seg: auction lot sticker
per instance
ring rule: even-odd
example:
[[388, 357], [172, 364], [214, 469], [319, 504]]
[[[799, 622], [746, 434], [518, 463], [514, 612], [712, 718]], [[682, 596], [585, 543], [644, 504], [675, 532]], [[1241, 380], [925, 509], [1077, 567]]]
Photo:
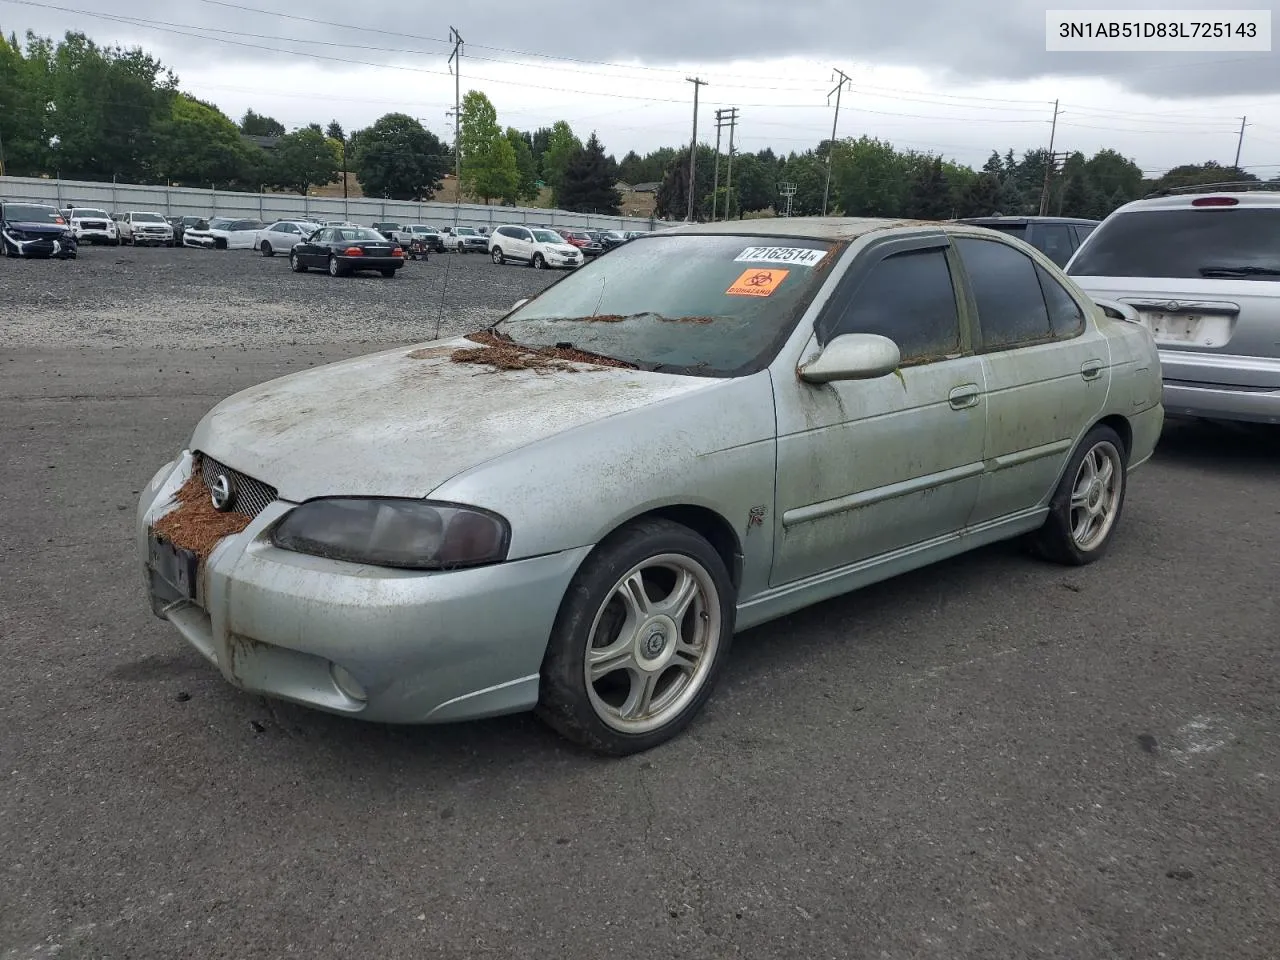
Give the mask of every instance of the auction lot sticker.
[[746, 271], [738, 277], [726, 291], [726, 295], [741, 296], [764, 297], [770, 296], [787, 276], [790, 271], [781, 269], [762, 269], [754, 268]]
[[757, 247], [748, 247], [735, 258], [736, 262], [785, 263], [803, 266], [811, 266], [821, 261], [826, 255], [826, 251], [807, 248], [775, 247]]

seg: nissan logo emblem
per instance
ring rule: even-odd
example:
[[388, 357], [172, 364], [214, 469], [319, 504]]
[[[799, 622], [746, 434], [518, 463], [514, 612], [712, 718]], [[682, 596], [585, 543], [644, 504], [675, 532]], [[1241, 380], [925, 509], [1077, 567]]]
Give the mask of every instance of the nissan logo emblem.
[[219, 474], [209, 485], [212, 504], [216, 511], [227, 512], [233, 503], [234, 489], [229, 477], [224, 474]]

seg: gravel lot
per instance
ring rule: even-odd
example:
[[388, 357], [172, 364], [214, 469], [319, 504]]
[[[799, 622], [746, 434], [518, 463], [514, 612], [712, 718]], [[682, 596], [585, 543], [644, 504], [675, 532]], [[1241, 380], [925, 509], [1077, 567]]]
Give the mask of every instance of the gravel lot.
[[543, 289], [561, 274], [509, 264], [499, 268], [482, 255], [433, 255], [428, 261], [410, 261], [392, 281], [372, 273], [337, 279], [317, 271], [294, 275], [285, 256], [266, 258], [249, 250], [217, 251], [178, 248], [84, 247], [76, 261], [31, 261], [0, 259], [0, 301], [6, 306], [0, 328], [0, 346], [130, 346], [197, 347], [417, 341], [469, 332], [493, 321], [515, 301]]
[[132, 521], [138, 490], [214, 402], [243, 387], [309, 365], [431, 335], [447, 263], [446, 319], [455, 332], [478, 325], [549, 278], [475, 257], [433, 258], [392, 281], [290, 275], [286, 263], [237, 252], [89, 249], [77, 264], [0, 262], [0, 491], [0, 640], [5, 691], [0, 712], [0, 960], [209, 957], [692, 958], [1275, 960], [1280, 939], [1280, 486], [1280, 442], [1269, 436], [1190, 425], [1171, 425], [1153, 462], [1135, 475], [1115, 542], [1103, 563], [1072, 571], [1032, 561], [1008, 544], [980, 551], [807, 610], [739, 636], [717, 695], [694, 727], [661, 750], [615, 762], [579, 754], [528, 717], [426, 729], [385, 728], [239, 694], [148, 610], [133, 555]]

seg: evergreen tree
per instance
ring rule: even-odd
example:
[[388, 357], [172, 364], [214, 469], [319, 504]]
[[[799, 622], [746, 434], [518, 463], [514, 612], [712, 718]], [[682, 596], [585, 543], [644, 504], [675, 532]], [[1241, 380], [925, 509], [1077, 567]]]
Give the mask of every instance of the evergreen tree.
[[949, 218], [951, 214], [951, 202], [949, 186], [944, 170], [942, 158], [931, 158], [922, 163], [910, 182], [905, 213], [908, 218], [924, 220], [941, 220]]
[[563, 209], [576, 212], [617, 215], [622, 198], [614, 186], [615, 179], [597, 135], [593, 132], [585, 146], [570, 157], [560, 189], [560, 204]]
[[973, 179], [962, 192], [959, 199], [960, 215], [964, 217], [986, 217], [1001, 211], [1001, 201], [1002, 185], [994, 173], [984, 172]]

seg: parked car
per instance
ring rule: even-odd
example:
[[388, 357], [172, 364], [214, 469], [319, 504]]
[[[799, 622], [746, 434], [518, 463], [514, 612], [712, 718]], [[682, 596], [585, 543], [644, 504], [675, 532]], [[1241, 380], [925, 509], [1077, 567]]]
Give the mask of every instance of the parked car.
[[604, 252], [602, 244], [585, 230], [577, 229], [558, 229], [557, 231], [566, 242], [576, 247], [587, 257], [595, 257]]
[[274, 256], [277, 252], [287, 253], [297, 244], [322, 228], [319, 224], [306, 221], [292, 220], [283, 220], [261, 227], [254, 240], [254, 247], [267, 257]]
[[444, 235], [434, 227], [423, 224], [415, 224], [407, 227], [410, 244], [415, 240], [422, 240], [430, 252], [444, 252]]
[[115, 214], [114, 218], [121, 243], [137, 246], [174, 246], [174, 229], [161, 214], [149, 211], [126, 211]]
[[55, 207], [46, 204], [4, 201], [0, 201], [0, 252], [6, 257], [76, 259], [78, 247], [77, 241], [66, 220]]
[[627, 242], [629, 238], [625, 232], [621, 231], [599, 231], [598, 236], [606, 251], [610, 250]]
[[[372, 722], [437, 723], [534, 709], [562, 734], [605, 754], [634, 754], [674, 737], [703, 707], [724, 667], [735, 632], [972, 548], [1025, 535], [1041, 557], [1074, 566], [1099, 560], [1115, 536], [1131, 471], [1150, 459], [1162, 426], [1158, 357], [1149, 331], [1092, 302], [1044, 255], [1015, 239], [959, 224], [797, 218], [702, 224], [630, 244], [549, 286], [480, 334], [393, 349], [301, 372], [240, 392], [210, 410], [176, 458], [159, 469], [140, 496], [136, 541], [153, 609], [241, 689]], [[218, 523], [233, 532], [212, 548], [181, 531]]]
[[467, 226], [459, 226], [448, 229], [443, 238], [445, 250], [458, 253], [487, 252], [488, 248], [488, 241], [486, 237], [480, 234], [476, 228]]
[[220, 217], [210, 219], [184, 230], [183, 245], [225, 250], [230, 249], [255, 249], [259, 233], [265, 225], [260, 220]]
[[1066, 270], [1088, 294], [1121, 302], [1150, 330], [1159, 349], [1165, 410], [1174, 416], [1280, 425], [1280, 189], [1252, 193], [1250, 184], [1190, 188], [1126, 204], [1109, 215], [1072, 258]]
[[115, 222], [104, 209], [72, 205], [61, 209], [60, 213], [71, 229], [78, 243], [103, 244], [118, 246], [120, 242], [119, 235]]
[[498, 226], [489, 239], [489, 253], [494, 263], [499, 265], [511, 261], [526, 263], [536, 269], [551, 267], [572, 268], [581, 266], [585, 261], [583, 254], [574, 246], [565, 242], [561, 236], [553, 231], [516, 225]]
[[1044, 253], [1059, 266], [1064, 266], [1083, 241], [1098, 225], [1100, 221], [1078, 218], [1025, 216], [963, 218], [960, 222], [998, 230], [1029, 243]]
[[385, 278], [393, 278], [404, 265], [404, 251], [400, 245], [383, 237], [378, 231], [363, 227], [324, 227], [307, 239], [295, 244], [290, 253], [290, 265], [295, 272], [306, 272], [309, 267], [326, 268], [332, 276], [344, 276], [355, 272], [378, 270]]
[[402, 224], [394, 222], [378, 222], [372, 224], [372, 228], [380, 233], [387, 239], [403, 244], [408, 243], [408, 227]]
[[196, 226], [203, 218], [196, 216], [171, 216], [166, 218], [167, 221], [173, 229], [174, 235], [175, 245], [182, 246], [184, 233], [187, 228]]

